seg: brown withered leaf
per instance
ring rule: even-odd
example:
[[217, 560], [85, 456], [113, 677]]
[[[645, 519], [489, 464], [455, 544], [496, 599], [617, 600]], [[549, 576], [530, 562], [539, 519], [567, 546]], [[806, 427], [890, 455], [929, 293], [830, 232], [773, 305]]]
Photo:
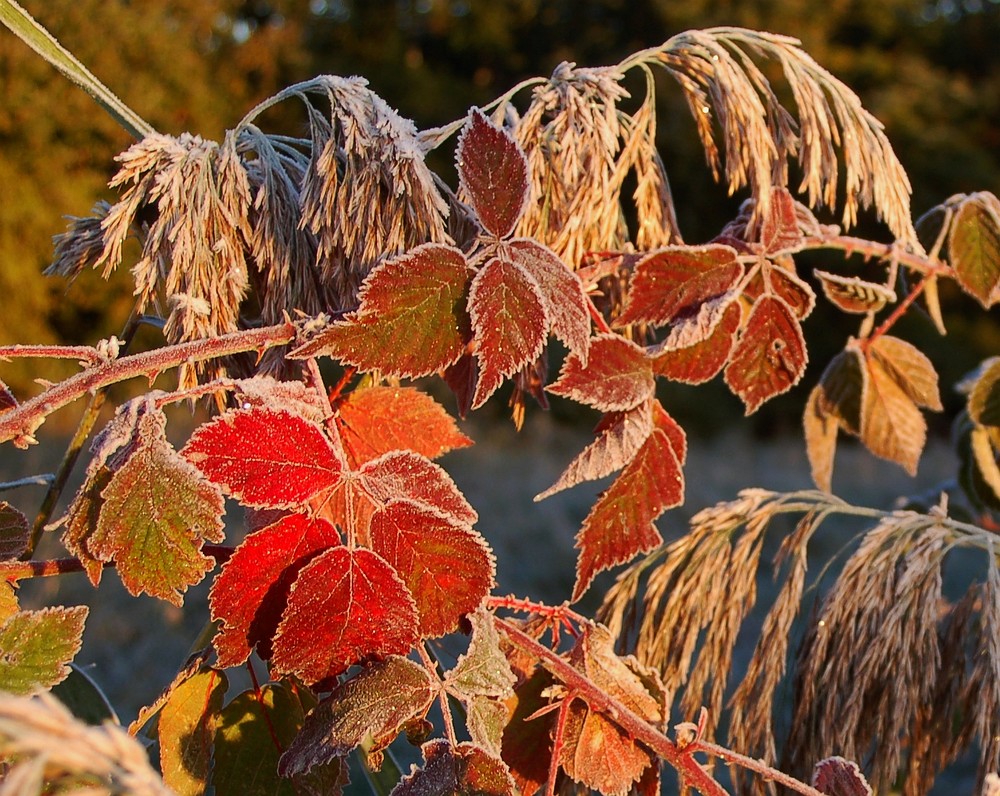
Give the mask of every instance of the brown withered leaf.
[[977, 423], [986, 426], [1000, 426], [1000, 358], [986, 361], [973, 383], [968, 398], [968, 409], [970, 417]]
[[865, 371], [860, 350], [854, 344], [849, 344], [847, 348], [831, 360], [821, 377], [819, 384], [820, 391], [817, 397], [818, 408], [825, 414], [834, 417], [845, 431], [856, 436], [860, 434], [862, 398], [865, 386]]
[[897, 297], [894, 291], [884, 285], [860, 279], [859, 277], [847, 277], [818, 270], [813, 273], [819, 279], [821, 287], [827, 299], [844, 312], [856, 314], [864, 314], [881, 310], [888, 303], [894, 303]]
[[832, 476], [838, 428], [837, 419], [822, 408], [821, 396], [823, 389], [819, 384], [811, 392], [804, 409], [803, 424], [808, 459], [810, 463], [812, 479], [818, 488], [827, 492], [831, 491]]
[[914, 475], [926, 440], [926, 423], [916, 404], [899, 382], [894, 372], [887, 369], [876, 356], [865, 357], [866, 383], [863, 393], [861, 419], [861, 440], [870, 451], [878, 456], [900, 464], [909, 474]]
[[397, 785], [392, 792], [397, 796], [515, 796], [515, 783], [505, 763], [474, 744], [460, 743], [453, 747], [442, 738], [426, 742], [421, 749], [425, 762], [423, 768], [416, 768]]
[[917, 405], [936, 411], [941, 411], [943, 407], [940, 399], [937, 374], [930, 360], [911, 343], [889, 335], [881, 335], [870, 342], [869, 351], [888, 371], [892, 372], [900, 386]]

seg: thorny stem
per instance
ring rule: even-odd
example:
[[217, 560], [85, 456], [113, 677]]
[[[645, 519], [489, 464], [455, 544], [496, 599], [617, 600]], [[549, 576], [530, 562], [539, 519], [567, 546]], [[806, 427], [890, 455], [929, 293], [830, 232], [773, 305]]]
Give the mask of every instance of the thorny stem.
[[[19, 561], [0, 561], [0, 580], [12, 583], [28, 578], [56, 576], [84, 571], [84, 564], [79, 558], [73, 557], [45, 560]], [[201, 547], [202, 552], [215, 559], [218, 564], [225, 563], [233, 553], [234, 548], [226, 545], [218, 545], [206, 544]], [[105, 568], [115, 567], [114, 561], [102, 563]]]
[[924, 290], [929, 280], [936, 278], [933, 274], [927, 274], [921, 280], [893, 310], [883, 323], [861, 342], [861, 348], [866, 353], [870, 344], [884, 334], [901, 318], [916, 299]]
[[14, 358], [46, 358], [79, 360], [89, 365], [101, 361], [102, 357], [96, 348], [89, 346], [19, 345], [0, 346], [0, 359], [7, 360]]
[[33, 434], [49, 415], [86, 394], [94, 394], [112, 384], [142, 376], [153, 378], [162, 371], [176, 367], [186, 362], [197, 362], [248, 351], [257, 350], [288, 343], [295, 338], [296, 328], [290, 321], [274, 326], [232, 333], [218, 337], [179, 344], [114, 360], [88, 369], [48, 389], [39, 395], [0, 416], [0, 442], [12, 440], [21, 448], [35, 442]]
[[[59, 467], [43, 498], [35, 517], [28, 544], [21, 559], [28, 560], [33, 554], [60, 498], [71, 473], [74, 468], [85, 443], [97, 421], [106, 397], [106, 390], [102, 389], [94, 392], [60, 463]], [[121, 354], [125, 353], [133, 340], [140, 322], [139, 308], [137, 304], [125, 324], [121, 333], [122, 340], [119, 350]]]
[[494, 616], [494, 624], [514, 645], [535, 656], [543, 666], [586, 702], [590, 708], [605, 715], [630, 737], [640, 742], [678, 771], [684, 784], [704, 793], [718, 792], [720, 786], [693, 757], [694, 752], [701, 751], [720, 756], [737, 765], [745, 766], [766, 778], [781, 782], [785, 786], [807, 796], [822, 796], [819, 791], [759, 761], [739, 755], [724, 748], [701, 742], [693, 743], [682, 749], [658, 730], [621, 702], [615, 699], [599, 688], [585, 675], [560, 656], [503, 619]]
[[938, 261], [933, 257], [908, 250], [895, 243], [880, 243], [846, 235], [832, 235], [828, 236], [807, 236], [788, 253], [814, 249], [837, 249], [849, 254], [860, 254], [865, 257], [882, 259], [893, 258], [901, 264], [925, 275], [950, 275], [954, 272], [949, 266]]

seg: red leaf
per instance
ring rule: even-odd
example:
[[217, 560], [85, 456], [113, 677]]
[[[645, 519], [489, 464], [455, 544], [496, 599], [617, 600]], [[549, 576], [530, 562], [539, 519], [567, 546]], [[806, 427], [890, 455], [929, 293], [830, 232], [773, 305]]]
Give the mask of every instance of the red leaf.
[[247, 536], [224, 565], [216, 578], [209, 595], [212, 618], [222, 624], [213, 642], [218, 654], [218, 665], [223, 668], [239, 665], [245, 661], [254, 647], [258, 646], [262, 658], [270, 658], [272, 640], [287, 602], [288, 591], [301, 569], [317, 551], [340, 544], [340, 538], [334, 526], [325, 520], [294, 513], [285, 515], [269, 526]]
[[764, 295], [756, 301], [725, 372], [725, 383], [745, 402], [747, 415], [752, 414], [764, 401], [787, 391], [801, 379], [807, 362], [807, 353], [800, 325], [792, 310], [783, 299], [772, 295]]
[[333, 677], [366, 658], [408, 653], [418, 638], [416, 606], [406, 586], [384, 559], [369, 550], [335, 547], [320, 554], [302, 569], [291, 588], [286, 608], [274, 641], [272, 663], [278, 671], [298, 676], [308, 683], [315, 683]]
[[744, 298], [755, 301], [762, 296], [768, 295], [779, 297], [785, 301], [799, 320], [806, 318], [815, 307], [815, 293], [807, 283], [797, 276], [795, 272], [770, 261], [763, 261], [760, 268], [743, 291]]
[[473, 108], [458, 140], [456, 159], [462, 193], [467, 196], [485, 231], [498, 238], [510, 235], [527, 204], [529, 196], [529, 175], [527, 159], [511, 135], [488, 120], [478, 108]]
[[626, 411], [639, 405], [653, 394], [655, 386], [651, 363], [644, 350], [629, 340], [614, 334], [605, 334], [592, 339], [589, 362], [585, 366], [576, 352], [571, 353], [565, 360], [558, 379], [546, 388], [550, 392], [593, 407], [604, 412]]
[[616, 325], [623, 326], [635, 323], [666, 324], [683, 314], [694, 310], [701, 304], [726, 292], [734, 287], [743, 274], [743, 266], [738, 262], [736, 250], [727, 245], [710, 244], [703, 246], [673, 246], [655, 252], [641, 259], [636, 266], [623, 312], [616, 321]]
[[494, 258], [477, 274], [470, 289], [469, 306], [474, 333], [475, 351], [479, 364], [479, 380], [471, 408], [480, 407], [505, 379], [539, 356], [544, 345], [549, 325], [549, 321], [541, 291], [535, 279], [519, 266]]
[[639, 553], [653, 549], [663, 540], [653, 522], [667, 509], [683, 503], [684, 480], [680, 462], [673, 442], [664, 430], [655, 428], [632, 461], [610, 487], [601, 495], [589, 514], [576, 538], [576, 547], [581, 551], [577, 567], [577, 578], [572, 598], [574, 602], [581, 597], [597, 573], [629, 560]]
[[654, 401], [652, 416], [654, 426], [665, 433], [680, 465], [683, 466], [686, 460], [687, 446], [686, 434], [681, 426], [668, 414], [659, 401]]
[[628, 736], [626, 732], [600, 713], [592, 710], [582, 701], [574, 700], [569, 706], [563, 733], [563, 744], [559, 761], [561, 766], [571, 778], [600, 793], [611, 794], [625, 794], [653, 762], [652, 754]]
[[762, 221], [761, 230], [761, 242], [764, 254], [772, 254], [787, 249], [796, 247], [801, 243], [802, 235], [798, 226], [795, 203], [794, 199], [788, 190], [784, 188], [776, 188], [771, 192], [768, 210]]
[[355, 468], [390, 451], [406, 449], [433, 459], [451, 450], [471, 445], [473, 441], [459, 431], [454, 421], [433, 398], [413, 388], [377, 386], [352, 392], [337, 407], [336, 424], [351, 467]]
[[319, 426], [291, 413], [260, 408], [230, 412], [196, 429], [181, 453], [211, 480], [220, 485], [244, 505], [255, 507], [290, 508], [300, 505], [311, 497], [341, 482], [343, 465]]
[[471, 409], [476, 387], [478, 380], [478, 368], [476, 359], [468, 350], [453, 364], [444, 370], [443, 377], [456, 399], [458, 416], [465, 419]]
[[359, 294], [360, 306], [355, 312], [324, 330], [288, 355], [293, 358], [331, 356], [366, 371], [377, 370], [386, 375], [414, 378], [432, 373], [455, 363], [466, 348], [469, 324], [465, 309], [465, 295], [472, 275], [463, 253], [456, 248], [439, 244], [424, 244], [378, 265], [368, 275]]
[[587, 298], [579, 277], [550, 249], [531, 239], [516, 239], [509, 243], [515, 261], [537, 281], [545, 301], [553, 333], [568, 346], [570, 350], [580, 352], [583, 362], [586, 363], [590, 334], [590, 318]]
[[372, 515], [370, 531], [371, 547], [396, 571], [415, 599], [419, 620], [419, 634], [425, 638], [438, 637], [455, 630], [461, 617], [475, 610], [494, 585], [495, 563], [490, 549], [478, 533], [425, 505], [409, 500], [394, 500]]
[[548, 779], [549, 764], [552, 754], [552, 735], [555, 713], [547, 713], [531, 718], [538, 710], [550, 705], [549, 699], [542, 694], [555, 683], [552, 676], [539, 666], [529, 678], [515, 688], [516, 699], [511, 717], [504, 730], [502, 741], [502, 758], [509, 767], [519, 790], [523, 796], [533, 796]]
[[[721, 317], [709, 335], [695, 344], [682, 348], [670, 348], [673, 334], [663, 343], [651, 351], [653, 372], [658, 375], [687, 384], [699, 384], [709, 381], [723, 368], [733, 348], [742, 315], [738, 301], [726, 304]], [[702, 307], [708, 307], [710, 303], [706, 302]]]
[[444, 469], [423, 457], [409, 451], [394, 451], [366, 464], [359, 472], [359, 480], [364, 490], [382, 505], [394, 499], [405, 498], [420, 502], [433, 508], [460, 524], [472, 526], [478, 519], [478, 515]]
[[811, 783], [814, 788], [830, 796], [872, 796], [873, 791], [857, 764], [838, 756], [834, 756], [820, 761], [814, 768]]
[[567, 467], [555, 484], [534, 498], [536, 502], [583, 482], [600, 479], [620, 469], [633, 459], [652, 430], [650, 405], [645, 403], [625, 412], [614, 412], [605, 415], [595, 431], [600, 436], [583, 450]]

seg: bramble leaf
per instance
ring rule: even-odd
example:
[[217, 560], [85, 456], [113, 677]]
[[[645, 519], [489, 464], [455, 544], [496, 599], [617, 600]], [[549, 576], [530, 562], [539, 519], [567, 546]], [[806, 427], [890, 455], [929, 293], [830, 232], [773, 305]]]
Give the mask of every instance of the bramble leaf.
[[289, 589], [303, 566], [319, 551], [340, 544], [340, 537], [335, 527], [324, 519], [291, 513], [262, 529], [248, 535], [223, 566], [208, 593], [212, 619], [222, 623], [213, 641], [218, 657], [218, 665], [223, 668], [239, 665], [245, 661], [256, 645], [264, 659], [270, 658], [271, 642], [285, 608]]
[[767, 274], [767, 280], [772, 294], [784, 300], [798, 319], [802, 320], [809, 316], [814, 308], [816, 298], [813, 289], [793, 271], [774, 265], [767, 265], [764, 270]]
[[884, 285], [863, 280], [858, 277], [847, 277], [818, 270], [813, 273], [819, 280], [823, 291], [828, 300], [844, 312], [862, 314], [879, 311], [888, 303], [894, 303], [897, 299], [895, 292]]
[[47, 689], [64, 680], [70, 672], [69, 663], [80, 649], [85, 622], [89, 609], [85, 606], [68, 607], [51, 607], [35, 611], [21, 611], [13, 614], [0, 627], [0, 691], [23, 695], [27, 695], [38, 689]]
[[390, 451], [404, 449], [434, 459], [451, 450], [472, 445], [472, 440], [458, 430], [454, 420], [433, 398], [413, 388], [376, 386], [351, 392], [337, 407], [336, 423], [350, 466], [355, 468]]
[[679, 456], [665, 431], [656, 427], [643, 444], [633, 460], [595, 503], [576, 538], [576, 546], [580, 551], [577, 567], [577, 576], [572, 598], [574, 602], [581, 597], [597, 573], [627, 561], [639, 553], [651, 550], [661, 542], [662, 538], [653, 523], [666, 509], [679, 505], [683, 502], [684, 482]]
[[913, 345], [901, 339], [887, 335], [882, 335], [871, 340], [869, 351], [887, 371], [891, 372], [899, 385], [917, 405], [936, 411], [943, 410], [938, 387], [938, 376], [929, 358]]
[[329, 411], [328, 405], [317, 390], [301, 381], [280, 381], [272, 377], [259, 375], [237, 381], [234, 393], [236, 404], [245, 409], [255, 405], [278, 411], [286, 411], [315, 423], [322, 423]]
[[631, 341], [614, 334], [605, 334], [594, 338], [591, 342], [589, 358], [586, 366], [575, 352], [571, 352], [564, 362], [557, 380], [547, 387], [547, 391], [606, 412], [627, 411], [636, 407], [652, 395], [655, 385], [651, 363], [644, 350]]
[[472, 280], [469, 296], [469, 307], [474, 335], [475, 352], [479, 368], [479, 378], [472, 404], [473, 409], [480, 407], [500, 385], [502, 381], [539, 356], [544, 346], [549, 326], [549, 318], [540, 288], [536, 280], [520, 266], [493, 257]]
[[405, 498], [389, 502], [372, 515], [370, 530], [371, 548], [391, 566], [406, 585], [415, 602], [417, 610], [419, 635], [424, 638], [438, 637], [455, 630], [461, 617], [475, 610], [494, 585], [495, 562], [489, 547], [477, 532], [429, 506]]
[[309, 772], [314, 767], [345, 756], [367, 739], [371, 739], [373, 752], [385, 748], [399, 733], [407, 722], [426, 713], [436, 693], [436, 689], [424, 668], [402, 657], [392, 655], [385, 660], [374, 664], [340, 685], [307, 714], [301, 730], [281, 757], [278, 770], [284, 776]]
[[874, 454], [899, 464], [911, 475], [915, 475], [926, 438], [926, 423], [918, 407], [900, 384], [894, 372], [886, 369], [878, 357], [865, 357], [866, 383], [862, 403], [860, 438], [865, 445]]
[[425, 762], [423, 768], [415, 769], [401, 781], [392, 792], [391, 796], [515, 796], [514, 782], [505, 763], [474, 744], [461, 742], [453, 748], [447, 741], [438, 739], [426, 742], [421, 748]]
[[838, 426], [837, 418], [823, 408], [822, 394], [823, 386], [818, 384], [811, 392], [805, 406], [803, 417], [803, 425], [808, 461], [809, 459], [813, 481], [820, 490], [831, 492], [832, 476]]
[[461, 191], [469, 200], [486, 232], [498, 238], [509, 236], [528, 203], [530, 185], [528, 164], [523, 152], [508, 132], [496, 126], [477, 108], [472, 108], [467, 121], [459, 137], [456, 152], [456, 159]]
[[734, 287], [743, 274], [743, 266], [738, 262], [736, 250], [726, 245], [711, 244], [703, 246], [671, 246], [652, 253], [639, 260], [635, 267], [623, 313], [614, 322], [618, 326], [640, 323], [663, 325], [682, 315], [694, 311], [704, 302], [722, 295]]
[[246, 506], [265, 508], [294, 508], [315, 495], [336, 486], [342, 479], [343, 464], [318, 425], [288, 412], [262, 408], [253, 408], [249, 410], [231, 411], [197, 428], [180, 453], [208, 478]]
[[782, 298], [772, 295], [763, 295], [756, 301], [725, 371], [725, 382], [744, 402], [748, 416], [769, 399], [787, 391], [801, 379], [807, 362], [805, 342], [798, 320], [790, 307]]
[[785, 188], [776, 188], [771, 191], [768, 211], [762, 219], [760, 241], [764, 254], [773, 254], [786, 249], [793, 248], [799, 245], [802, 239], [797, 220], [795, 202], [790, 192]]
[[[715, 377], [727, 362], [735, 342], [742, 315], [739, 302], [715, 300], [703, 303], [697, 315], [691, 319], [691, 323], [701, 324], [703, 316], [708, 316], [706, 320], [705, 336], [690, 334], [687, 320], [679, 321], [668, 337], [660, 344], [649, 351], [654, 373], [672, 380], [690, 384], [701, 384]], [[693, 344], [682, 346], [678, 344], [692, 338], [697, 339]], [[714, 312], [720, 304], [722, 310], [716, 318]]]
[[18, 598], [13, 584], [8, 581], [3, 581], [0, 585], [0, 626], [20, 610]]
[[987, 309], [997, 302], [1000, 292], [1000, 199], [988, 192], [979, 192], [967, 197], [962, 203], [955, 215], [951, 229], [949, 243], [950, 259], [961, 287]]
[[28, 521], [25, 515], [6, 501], [0, 501], [0, 560], [10, 560], [17, 559], [27, 548], [31, 535]]
[[823, 372], [818, 387], [820, 391], [816, 396], [817, 406], [821, 413], [833, 417], [846, 432], [860, 436], [862, 408], [862, 400], [866, 385], [866, 374], [861, 353], [855, 344], [849, 344], [847, 348], [834, 357]]
[[625, 412], [614, 412], [606, 414], [595, 429], [598, 438], [589, 445], [571, 462], [553, 485], [533, 498], [537, 502], [554, 494], [583, 482], [602, 478], [620, 469], [633, 459], [653, 428], [649, 403], [644, 403]]
[[0, 414], [10, 409], [16, 408], [18, 406], [18, 402], [5, 383], [0, 379]]
[[857, 764], [838, 756], [823, 759], [814, 766], [810, 785], [828, 796], [872, 796], [873, 791]]
[[502, 745], [502, 758], [509, 767], [518, 789], [523, 796], [533, 796], [547, 780], [553, 745], [552, 733], [556, 714], [552, 712], [535, 715], [537, 711], [548, 706], [550, 702], [545, 694], [555, 681], [547, 670], [537, 667], [530, 677], [516, 687], [512, 715], [503, 732]]
[[96, 528], [87, 540], [87, 550], [97, 558], [106, 562], [114, 561], [123, 584], [131, 595], [146, 593], [179, 605], [188, 586], [198, 583], [214, 565], [214, 560], [200, 552], [203, 541], [220, 542], [224, 537], [223, 523], [224, 501], [218, 488], [204, 479], [192, 465], [183, 459], [162, 436], [143, 441], [122, 467], [114, 473], [101, 494], [103, 500]]
[[464, 351], [469, 334], [469, 320], [465, 310], [465, 298], [472, 275], [463, 253], [450, 245], [427, 243], [379, 264], [368, 274], [359, 293], [360, 307], [342, 321], [336, 322], [290, 353], [291, 358], [330, 356], [366, 371], [376, 370], [386, 375], [413, 378], [433, 373], [455, 363]]
[[988, 364], [978, 376], [969, 394], [968, 401], [968, 409], [970, 417], [977, 423], [986, 426], [1000, 426], [1000, 359], [996, 359]]
[[545, 301], [553, 333], [572, 351], [580, 352], [582, 361], [586, 364], [589, 346], [590, 320], [587, 298], [580, 278], [550, 249], [531, 239], [514, 239], [508, 245], [515, 262], [535, 279]]
[[563, 742], [559, 763], [568, 776], [591, 789], [606, 794], [625, 794], [653, 762], [653, 756], [615, 724], [600, 713], [592, 710], [582, 700], [573, 700], [568, 708], [563, 733]]
[[369, 550], [338, 547], [323, 552], [302, 568], [290, 590], [287, 605], [273, 643], [272, 664], [278, 671], [298, 676], [308, 683], [316, 683], [334, 676], [366, 658], [408, 653], [418, 638], [416, 605], [402, 580], [382, 558]]
[[160, 749], [160, 768], [165, 784], [180, 796], [199, 796], [205, 792], [211, 768], [212, 743], [215, 732], [217, 715], [222, 706], [228, 683], [224, 673], [210, 668], [197, 670], [181, 683], [173, 685], [159, 715], [157, 733]]

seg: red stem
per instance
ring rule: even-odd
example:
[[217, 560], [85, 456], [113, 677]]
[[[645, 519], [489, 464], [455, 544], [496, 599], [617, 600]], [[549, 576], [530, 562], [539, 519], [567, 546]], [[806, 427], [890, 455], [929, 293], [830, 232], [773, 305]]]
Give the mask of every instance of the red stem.
[[932, 275], [926, 275], [907, 295], [893, 310], [883, 323], [869, 335], [861, 343], [862, 350], [866, 352], [869, 344], [886, 333], [903, 315], [925, 288], [926, 284], [929, 279], [936, 278]]
[[95, 347], [87, 346], [23, 345], [0, 346], [0, 359], [23, 358], [52, 358], [82, 360], [88, 363], [95, 363], [101, 360], [101, 356]]
[[117, 359], [90, 368], [51, 387], [39, 395], [0, 415], [0, 442], [11, 440], [22, 447], [35, 441], [33, 434], [49, 415], [79, 398], [113, 384], [140, 376], [154, 377], [161, 372], [188, 362], [196, 362], [253, 350], [259, 350], [290, 342], [295, 338], [296, 328], [291, 322], [259, 329], [236, 332], [218, 337], [179, 344]]

